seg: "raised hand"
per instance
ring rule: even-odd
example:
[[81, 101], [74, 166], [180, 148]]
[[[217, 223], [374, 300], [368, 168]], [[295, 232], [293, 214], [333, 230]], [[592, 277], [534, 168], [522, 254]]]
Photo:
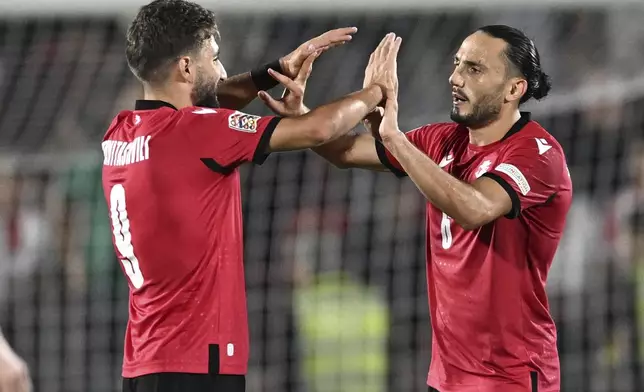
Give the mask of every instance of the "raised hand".
[[314, 52], [305, 59], [296, 77], [292, 79], [280, 73], [273, 70], [269, 70], [270, 75], [284, 86], [285, 89], [281, 99], [277, 100], [271, 97], [267, 92], [263, 91], [258, 92], [258, 97], [275, 113], [284, 117], [289, 117], [302, 115], [308, 112], [308, 108], [304, 105], [303, 100], [307, 82], [312, 72], [312, 65], [321, 52], [321, 50]]
[[385, 86], [385, 104], [384, 111], [378, 111], [383, 114], [378, 128], [380, 137], [383, 141], [401, 132], [398, 125], [398, 87], [397, 62], [397, 55], [401, 42], [400, 36], [394, 40], [389, 56], [385, 62], [387, 66], [379, 80]]
[[325, 51], [336, 46], [344, 44], [352, 39], [352, 35], [357, 32], [357, 28], [353, 27], [346, 27], [328, 31], [320, 35], [305, 42], [292, 52], [279, 59], [283, 73], [290, 78], [295, 78], [300, 72], [306, 59], [312, 54], [318, 51]]
[[383, 95], [388, 96], [391, 94], [397, 94], [398, 90], [398, 81], [396, 72], [398, 52], [402, 41], [401, 37], [396, 37], [394, 33], [389, 33], [383, 39], [375, 50], [371, 55], [365, 71], [365, 75], [363, 87], [367, 87], [371, 85], [378, 85], [383, 91]]

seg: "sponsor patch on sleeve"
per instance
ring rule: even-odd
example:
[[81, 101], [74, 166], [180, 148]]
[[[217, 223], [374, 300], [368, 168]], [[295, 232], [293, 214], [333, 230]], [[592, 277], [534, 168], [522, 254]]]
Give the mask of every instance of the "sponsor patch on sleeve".
[[258, 122], [261, 117], [240, 112], [237, 111], [229, 115], [228, 124], [230, 129], [236, 130], [244, 132], [253, 133], [257, 132]]
[[518, 187], [521, 193], [525, 196], [531, 189], [529, 184], [527, 180], [521, 171], [515, 166], [511, 164], [503, 163], [495, 167], [495, 170], [505, 174], [513, 180]]

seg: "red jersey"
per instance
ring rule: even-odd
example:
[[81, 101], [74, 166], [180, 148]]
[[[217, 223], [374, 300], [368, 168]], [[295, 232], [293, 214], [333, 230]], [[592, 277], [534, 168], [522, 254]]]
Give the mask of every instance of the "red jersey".
[[129, 378], [158, 372], [245, 374], [248, 366], [249, 344], [243, 258], [241, 197], [238, 165], [244, 162], [262, 163], [266, 159], [270, 137], [280, 119], [276, 117], [258, 117], [230, 110], [192, 107], [178, 110], [166, 103], [158, 101], [137, 101], [136, 111], [122, 111], [113, 121], [103, 140], [103, 188], [110, 211], [115, 250], [129, 281], [129, 318], [125, 339], [123, 376]]
[[[476, 146], [469, 143], [469, 134], [466, 128], [453, 123], [428, 125], [407, 133], [408, 139], [446, 171], [459, 179], [470, 183], [483, 175], [495, 180], [509, 193], [514, 206], [510, 214], [475, 230], [467, 231], [455, 224], [451, 218], [431, 204], [427, 204], [427, 274], [432, 334], [432, 358], [427, 383], [442, 392], [523, 392], [527, 391], [554, 392], [560, 389], [560, 375], [555, 326], [550, 314], [546, 292], [547, 275], [565, 226], [565, 218], [572, 201], [572, 186], [563, 151], [558, 142], [536, 122], [529, 120], [529, 113], [522, 113], [522, 117], [501, 141], [485, 146]], [[381, 161], [398, 175], [404, 175], [398, 162], [377, 141], [377, 147]]]

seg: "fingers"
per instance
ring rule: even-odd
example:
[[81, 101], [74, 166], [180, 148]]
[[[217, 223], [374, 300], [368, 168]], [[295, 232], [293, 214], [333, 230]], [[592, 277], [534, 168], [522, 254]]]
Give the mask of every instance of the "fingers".
[[303, 94], [303, 90], [301, 86], [297, 82], [282, 74], [269, 68], [268, 73], [283, 86], [291, 92], [291, 93], [300, 95]]
[[263, 91], [259, 91], [258, 94], [258, 98], [271, 110], [276, 113], [280, 113], [282, 111], [283, 107], [283, 103], [277, 100], [276, 100], [272, 97], [267, 92]]
[[311, 44], [314, 48], [311, 52], [315, 50], [320, 49], [327, 46], [332, 47], [346, 43], [352, 39], [352, 35], [357, 32], [357, 27], [345, 27], [328, 31], [319, 36], [312, 39], [307, 43]]
[[389, 57], [395, 61], [396, 61], [399, 51], [402, 42], [402, 38], [400, 37], [396, 37], [391, 46], [390, 49], [389, 53]]
[[395, 37], [395, 33], [388, 33], [382, 40], [374, 52], [375, 58], [378, 61], [383, 61], [386, 57], [389, 51], [392, 42]]
[[312, 72], [312, 67], [314, 62], [319, 56], [323, 50], [318, 50], [306, 58], [295, 80], [296, 84], [300, 85], [305, 85]]

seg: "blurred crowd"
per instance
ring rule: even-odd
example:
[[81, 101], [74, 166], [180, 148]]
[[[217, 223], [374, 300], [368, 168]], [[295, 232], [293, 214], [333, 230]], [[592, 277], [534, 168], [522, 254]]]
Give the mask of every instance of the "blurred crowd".
[[[359, 88], [369, 54], [385, 32], [396, 31], [404, 40], [399, 66], [401, 86], [401, 126], [408, 128], [448, 118], [450, 57], [462, 38], [479, 25], [501, 22], [525, 29], [535, 40], [556, 87], [550, 104], [534, 105], [535, 117], [560, 141], [566, 151], [576, 197], [568, 217], [568, 227], [549, 277], [550, 300], [558, 326], [564, 391], [644, 391], [644, 86], [636, 81], [644, 79], [644, 10], [596, 11], [461, 12], [394, 15], [297, 17], [221, 15], [222, 59], [230, 74], [242, 72], [287, 52], [304, 39], [336, 26], [355, 25], [360, 29], [354, 42], [325, 54], [316, 62], [306, 101], [311, 107]], [[141, 93], [123, 59], [123, 22], [117, 19], [0, 20], [0, 328], [29, 365], [38, 391], [118, 391], [124, 325], [127, 319], [127, 285], [113, 252], [109, 223], [100, 182], [100, 139], [113, 114], [132, 105]], [[249, 391], [422, 391], [431, 353], [424, 266], [424, 201], [411, 182], [385, 174], [335, 170], [311, 153], [274, 154], [264, 166], [243, 169], [246, 267], [252, 350]], [[621, 89], [607, 91], [604, 83], [626, 79]], [[264, 115], [267, 111], [255, 102], [247, 111]]]

